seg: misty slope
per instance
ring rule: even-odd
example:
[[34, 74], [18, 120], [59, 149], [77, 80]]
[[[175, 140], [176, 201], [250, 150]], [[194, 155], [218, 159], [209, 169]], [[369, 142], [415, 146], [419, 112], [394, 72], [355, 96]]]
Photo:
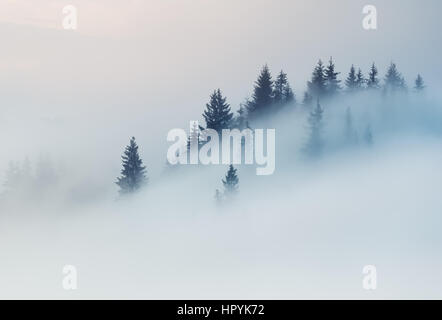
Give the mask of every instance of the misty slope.
[[[129, 203], [95, 205], [86, 210], [71, 210], [70, 214], [51, 215], [36, 208], [32, 215], [3, 218], [0, 226], [1, 238], [0, 297], [113, 298], [292, 298], [410, 298], [441, 297], [438, 285], [442, 279], [440, 253], [442, 241], [440, 234], [442, 203], [439, 195], [442, 185], [442, 174], [438, 169], [442, 160], [441, 143], [433, 139], [400, 141], [389, 145], [387, 151], [380, 148], [351, 157], [339, 155], [323, 163], [307, 167], [290, 182], [286, 181], [269, 193], [261, 193], [267, 188], [243, 182], [242, 202], [232, 210], [215, 211], [212, 203], [191, 201], [189, 192], [201, 195], [212, 194], [203, 185], [183, 183], [167, 188], [167, 192], [160, 187]], [[61, 269], [66, 263], [77, 266], [79, 274], [79, 289], [74, 292], [64, 291], [61, 286]], [[374, 292], [364, 291], [361, 286], [362, 266], [373, 263], [378, 269], [378, 289]], [[193, 182], [206, 179], [207, 174], [193, 176]]]

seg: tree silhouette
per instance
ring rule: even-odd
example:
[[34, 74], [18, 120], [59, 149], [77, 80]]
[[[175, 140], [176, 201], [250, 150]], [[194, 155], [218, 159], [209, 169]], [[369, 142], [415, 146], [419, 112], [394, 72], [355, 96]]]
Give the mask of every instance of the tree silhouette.
[[210, 97], [210, 102], [206, 105], [206, 109], [203, 114], [203, 118], [205, 119], [206, 123], [206, 128], [215, 130], [219, 133], [221, 133], [222, 129], [230, 129], [232, 122], [233, 114], [231, 111], [229, 104], [227, 104], [225, 96], [223, 97], [220, 89], [216, 89]]
[[230, 165], [227, 173], [225, 177], [226, 178], [222, 180], [224, 188], [224, 196], [228, 198], [233, 196], [237, 194], [238, 192], [238, 186], [239, 180], [236, 173], [238, 169], [234, 169], [233, 165]]
[[121, 171], [121, 177], [118, 177], [116, 184], [120, 187], [119, 191], [121, 195], [129, 194], [134, 192], [140, 189], [147, 182], [146, 173], [146, 168], [143, 164], [138, 152], [138, 144], [137, 146], [134, 136], [130, 140], [130, 144], [126, 148], [122, 156], [122, 160], [123, 168]]
[[251, 101], [248, 106], [248, 113], [250, 117], [255, 117], [260, 116], [266, 113], [270, 109], [273, 102], [273, 81], [269, 69], [266, 64], [261, 71], [259, 77], [255, 83], [254, 90]]

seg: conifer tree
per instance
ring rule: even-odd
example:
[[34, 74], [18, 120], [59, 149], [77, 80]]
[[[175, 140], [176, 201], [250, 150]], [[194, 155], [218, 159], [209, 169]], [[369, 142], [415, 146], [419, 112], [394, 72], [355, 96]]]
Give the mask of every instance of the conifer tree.
[[332, 58], [330, 58], [329, 63], [326, 69], [325, 70], [325, 82], [327, 95], [332, 96], [336, 95], [341, 89], [340, 83], [341, 81], [337, 79], [337, 77], [340, 73], [335, 71], [335, 66], [333, 62]]
[[129, 144], [126, 148], [122, 157], [122, 161], [123, 167], [121, 171], [121, 177], [118, 177], [116, 184], [120, 187], [119, 191], [121, 195], [124, 195], [132, 193], [138, 190], [147, 183], [146, 172], [146, 168], [143, 164], [143, 162], [139, 155], [138, 150], [138, 146], [136, 142], [134, 137], [132, 137]]
[[19, 187], [21, 178], [22, 176], [22, 172], [20, 168], [20, 166], [18, 162], [13, 162], [11, 161], [5, 174], [5, 181], [3, 185], [4, 185], [6, 191], [10, 191], [8, 192], [14, 191]]
[[425, 85], [423, 79], [419, 73], [415, 81], [415, 85], [414, 88], [416, 92], [420, 92], [425, 89]]
[[377, 76], [378, 76], [378, 71], [374, 63], [373, 63], [370, 69], [370, 70], [367, 81], [367, 88], [370, 89], [379, 89], [379, 80]]
[[248, 113], [250, 117], [255, 117], [263, 115], [267, 113], [270, 109], [272, 105], [273, 101], [273, 81], [269, 69], [266, 64], [261, 71], [256, 82], [255, 83], [253, 95], [249, 105], [248, 106]]
[[206, 123], [206, 128], [215, 130], [219, 133], [221, 133], [222, 129], [230, 129], [232, 124], [233, 113], [232, 113], [229, 105], [226, 101], [226, 98], [222, 96], [221, 90], [217, 88], [210, 97], [210, 102], [206, 105], [206, 109], [203, 114], [203, 118], [205, 119]]
[[347, 90], [351, 92], [356, 90], [358, 85], [357, 84], [357, 78], [356, 71], [354, 65], [352, 65], [346, 80], [345, 81], [345, 85], [346, 83]]
[[228, 198], [232, 197], [238, 193], [238, 185], [239, 181], [238, 177], [236, 173], [238, 169], [234, 169], [233, 165], [230, 165], [227, 173], [225, 177], [226, 178], [222, 180], [224, 188], [224, 196]]
[[240, 103], [239, 109], [237, 110], [237, 114], [233, 120], [233, 125], [232, 127], [242, 130], [247, 127], [247, 106], [248, 106], [250, 102], [247, 98], [245, 101], [246, 102]]
[[398, 70], [395, 64], [391, 63], [387, 71], [385, 78], [385, 84], [384, 89], [388, 92], [394, 92], [400, 90], [405, 90], [406, 88], [405, 80]]
[[359, 67], [356, 77], [356, 88], [359, 90], [363, 89], [366, 81], [360, 68]]
[[323, 64], [321, 60], [319, 60], [312, 73], [312, 77], [310, 81], [307, 83], [308, 93], [312, 97], [317, 99], [322, 97], [325, 95], [326, 91], [326, 80], [325, 69]]
[[216, 189], [215, 191], [215, 195], [214, 197], [217, 205], [221, 205], [223, 201], [223, 194], [218, 190], [220, 189]]
[[306, 154], [312, 157], [317, 157], [322, 154], [323, 146], [322, 132], [323, 128], [323, 113], [324, 111], [321, 106], [318, 99], [317, 103], [315, 108], [310, 112], [308, 120], [309, 128], [309, 135], [307, 144], [305, 148]]
[[295, 97], [287, 78], [287, 74], [285, 73], [281, 70], [275, 81], [273, 95], [273, 100], [275, 104], [275, 105], [280, 106], [284, 104], [290, 103], [294, 101]]

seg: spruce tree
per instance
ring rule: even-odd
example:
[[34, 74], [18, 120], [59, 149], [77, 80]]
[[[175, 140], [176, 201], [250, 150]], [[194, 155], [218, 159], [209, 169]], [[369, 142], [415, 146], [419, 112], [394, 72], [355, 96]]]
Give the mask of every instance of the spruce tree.
[[379, 80], [377, 76], [378, 76], [378, 71], [374, 63], [373, 63], [370, 69], [370, 70], [367, 81], [367, 88], [370, 89], [379, 89]]
[[121, 177], [118, 177], [116, 184], [120, 187], [119, 191], [121, 195], [124, 195], [132, 193], [138, 190], [147, 183], [146, 172], [146, 168], [143, 164], [143, 162], [139, 155], [138, 150], [138, 146], [135, 140], [135, 137], [132, 137], [129, 144], [126, 148], [122, 157], [122, 161], [123, 167], [121, 171]]
[[306, 91], [304, 93], [302, 104], [306, 107], [310, 106], [311, 105], [313, 101], [313, 97]]
[[221, 205], [223, 201], [223, 194], [218, 190], [220, 189], [216, 189], [215, 191], [215, 195], [214, 197], [217, 205]]
[[347, 88], [347, 90], [351, 92], [356, 90], [358, 85], [357, 84], [357, 78], [356, 71], [354, 65], [352, 65], [346, 80], [345, 79], [345, 84]]
[[270, 109], [272, 105], [273, 101], [273, 81], [269, 69], [266, 64], [261, 71], [255, 84], [251, 102], [248, 106], [248, 112], [250, 117], [255, 117], [263, 115], [267, 113]]
[[309, 135], [307, 144], [305, 148], [306, 154], [312, 157], [317, 157], [322, 154], [323, 146], [322, 132], [323, 128], [323, 113], [324, 111], [321, 106], [318, 99], [317, 103], [315, 108], [310, 112], [308, 120], [309, 128]]
[[354, 145], [356, 144], [358, 139], [356, 130], [354, 129], [353, 122], [353, 118], [350, 107], [348, 107], [346, 111], [345, 122], [345, 140], [347, 145]]
[[277, 77], [274, 84], [273, 99], [275, 105], [280, 106], [289, 103], [294, 102], [295, 97], [287, 78], [287, 74], [285, 73], [281, 70], [281, 71]]
[[308, 93], [312, 97], [317, 99], [322, 97], [325, 95], [326, 91], [326, 80], [325, 69], [323, 64], [321, 60], [319, 60], [312, 73], [312, 77], [310, 81], [307, 83]]
[[236, 173], [238, 169], [234, 169], [233, 165], [230, 165], [227, 173], [225, 177], [222, 181], [224, 188], [224, 196], [228, 198], [233, 196], [237, 194], [238, 192], [238, 185], [239, 181], [238, 177]]
[[202, 143], [201, 136], [201, 128], [198, 124], [198, 121], [193, 121], [192, 124], [187, 141], [187, 148], [188, 152], [191, 148], [191, 145], [195, 145], [198, 146], [198, 152], [200, 147]]
[[335, 66], [333, 62], [332, 58], [330, 58], [329, 63], [326, 69], [325, 70], [325, 82], [327, 95], [332, 96], [336, 95], [341, 89], [340, 83], [341, 81], [337, 79], [337, 77], [340, 73], [335, 71]]
[[396, 65], [393, 63], [391, 63], [387, 71], [385, 78], [385, 84], [384, 89], [388, 92], [394, 92], [400, 90], [405, 90], [406, 86], [405, 81], [403, 77], [397, 69]]
[[416, 92], [420, 92], [425, 89], [425, 85], [423, 79], [419, 73], [415, 81], [415, 85], [414, 88]]
[[359, 90], [363, 89], [366, 81], [360, 68], [359, 67], [356, 77], [356, 88]]
[[223, 129], [230, 129], [232, 124], [233, 113], [232, 113], [229, 105], [226, 101], [226, 98], [222, 96], [221, 90], [217, 89], [211, 94], [210, 98], [210, 102], [206, 105], [206, 109], [203, 114], [203, 118], [205, 119], [206, 123], [206, 128], [216, 130], [220, 134]]
[[295, 94], [292, 89], [289, 83], [288, 82], [284, 88], [283, 93], [284, 102], [288, 104], [289, 103], [296, 104], [296, 98]]

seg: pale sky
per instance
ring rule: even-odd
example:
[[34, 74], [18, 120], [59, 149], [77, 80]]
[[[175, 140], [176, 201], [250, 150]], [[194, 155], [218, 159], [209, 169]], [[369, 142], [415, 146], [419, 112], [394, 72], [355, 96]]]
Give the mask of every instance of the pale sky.
[[[435, 0], [420, 1], [408, 0], [370, 1], [378, 10], [378, 30], [367, 31], [362, 28], [362, 9], [368, 2], [364, 0], [313, 0], [309, 1], [289, 0], [120, 0], [0, 0], [0, 38], [2, 42], [0, 53], [0, 126], [7, 132], [0, 137], [0, 142], [14, 149], [32, 139], [32, 146], [41, 149], [37, 141], [48, 140], [39, 129], [30, 129], [32, 124], [42, 120], [63, 126], [63, 120], [78, 124], [78, 129], [85, 129], [86, 118], [92, 127], [97, 120], [106, 119], [114, 129], [106, 133], [120, 138], [121, 145], [132, 134], [145, 136], [144, 144], [156, 145], [164, 141], [168, 129], [187, 126], [189, 120], [198, 120], [213, 90], [220, 87], [234, 111], [252, 91], [253, 84], [261, 67], [267, 62], [274, 76], [281, 68], [286, 72], [298, 98], [300, 100], [313, 67], [320, 58], [326, 61], [332, 55], [342, 80], [346, 75], [352, 63], [361, 68], [365, 74], [373, 61], [377, 63], [382, 78], [388, 64], [394, 60], [410, 86], [418, 72], [422, 74], [430, 92], [437, 93], [440, 86], [441, 65], [440, 16], [442, 2]], [[63, 7], [72, 4], [78, 9], [78, 29], [74, 31], [62, 29]], [[16, 155], [20, 159], [27, 148], [23, 147]], [[7, 138], [15, 136], [14, 143]], [[61, 135], [61, 128], [54, 131]]]

